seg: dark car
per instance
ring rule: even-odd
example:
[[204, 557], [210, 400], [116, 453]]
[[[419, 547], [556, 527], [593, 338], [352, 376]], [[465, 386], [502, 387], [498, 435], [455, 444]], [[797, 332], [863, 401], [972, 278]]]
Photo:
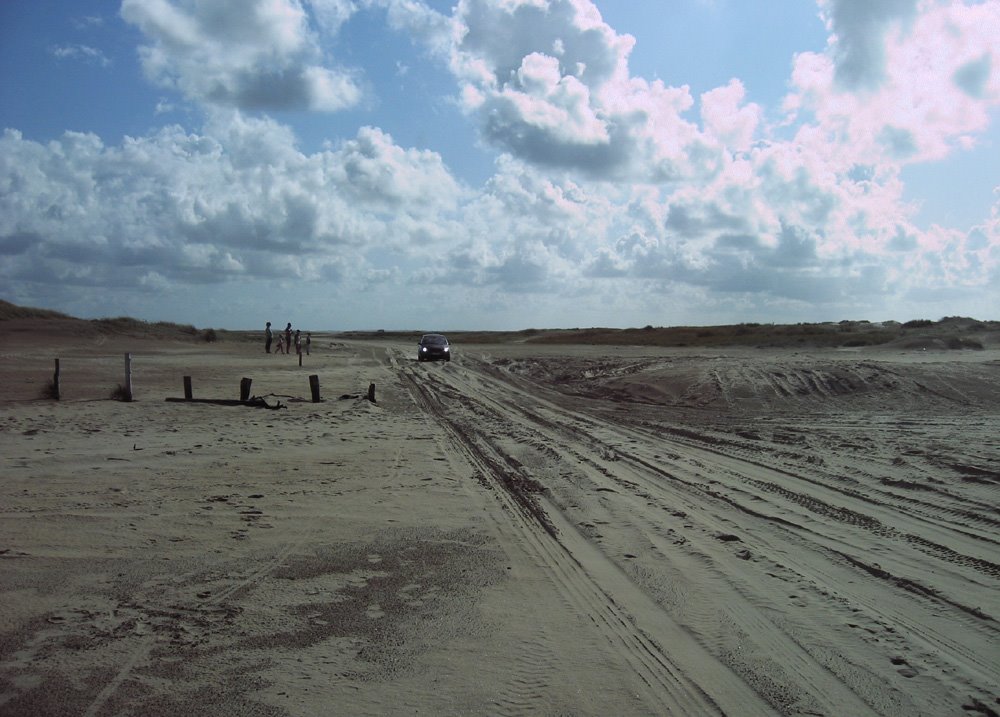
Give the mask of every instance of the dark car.
[[442, 359], [446, 361], [451, 361], [451, 355], [450, 346], [447, 338], [440, 334], [426, 334], [422, 336], [418, 345], [418, 361]]

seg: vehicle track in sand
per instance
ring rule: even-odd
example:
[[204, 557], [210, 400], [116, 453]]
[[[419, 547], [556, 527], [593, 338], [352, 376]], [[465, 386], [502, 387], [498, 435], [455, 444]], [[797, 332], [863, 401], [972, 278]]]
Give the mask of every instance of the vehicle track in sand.
[[[772, 714], [771, 709], [742, 680], [714, 658], [677, 625], [613, 563], [580, 534], [548, 500], [529, 469], [504, 447], [510, 431], [524, 430], [518, 418], [492, 400], [466, 399], [462, 380], [443, 381], [433, 375], [434, 367], [415, 367], [393, 355], [391, 361], [408, 384], [419, 405], [445, 427], [456, 445], [480, 471], [480, 482], [495, 495], [516, 530], [521, 546], [542, 563], [568, 606], [575, 613], [585, 615], [639, 681], [643, 689], [643, 700], [655, 714]], [[510, 711], [502, 710], [502, 714], [523, 714], [530, 706], [525, 697], [535, 693], [538, 681], [515, 671], [510, 688], [504, 691]], [[550, 647], [535, 645], [543, 652]]]
[[[769, 439], [740, 437], [748, 429], [701, 425], [677, 426], [654, 410], [566, 395], [497, 366], [486, 356], [463, 355], [446, 366], [421, 366], [391, 351], [393, 364], [424, 409], [448, 429], [455, 442], [481, 470], [483, 482], [518, 520], [523, 536], [546, 561], [564, 591], [577, 594], [574, 605], [590, 615], [647, 684], [653, 704], [719, 709], [716, 694], [746, 684], [779, 713], [899, 714], [955, 710], [969, 694], [989, 703], [998, 672], [988, 657], [999, 636], [997, 606], [988, 599], [998, 586], [997, 532], [987, 504], [927, 483], [928, 499], [880, 474], [878, 461], [851, 451], [832, 465], [821, 457], [832, 442], [865, 439], [866, 426], [826, 425], [822, 446], [812, 447], [793, 425], [757, 423], [772, 434]], [[723, 686], [713, 685], [672, 649], [673, 634], [656, 640], [648, 625], [663, 620], [693, 638], [728, 673]], [[904, 682], [916, 674], [939, 683], [934, 705], [913, 703]], [[839, 392], [841, 384], [830, 378], [809, 389], [824, 395]], [[882, 426], [896, 438], [914, 440], [897, 426]], [[951, 679], [955, 669], [973, 679]], [[879, 554], [867, 553], [874, 537]]]

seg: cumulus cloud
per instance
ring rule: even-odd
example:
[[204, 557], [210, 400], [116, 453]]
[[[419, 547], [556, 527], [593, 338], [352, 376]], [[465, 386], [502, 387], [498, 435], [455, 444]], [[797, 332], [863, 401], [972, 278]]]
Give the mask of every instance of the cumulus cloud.
[[[817, 129], [810, 150], [829, 154], [832, 147], [846, 164], [879, 158], [899, 164], [942, 159], [958, 148], [974, 147], [975, 137], [989, 126], [991, 110], [1000, 104], [1000, 25], [995, 21], [1000, 13], [1000, 2], [993, 0], [977, 3], [900, 0], [884, 3], [839, 2], [825, 2], [833, 30], [840, 29], [827, 53], [801, 53], [796, 59], [792, 77], [793, 90], [784, 102], [790, 118], [812, 120]], [[844, 43], [850, 48], [877, 46], [878, 52], [857, 50], [846, 53], [840, 47]]]
[[389, 26], [398, 31], [404, 31], [427, 47], [433, 54], [445, 58], [450, 52], [453, 28], [451, 18], [434, 10], [419, 0], [364, 0], [366, 7], [378, 7], [386, 9]]
[[701, 116], [705, 129], [732, 152], [745, 152], [749, 150], [757, 135], [757, 131], [761, 121], [762, 109], [754, 103], [744, 104], [745, 90], [741, 81], [733, 79], [726, 86], [714, 89], [703, 94], [701, 98]]
[[[296, 0], [122, 0], [121, 17], [141, 30], [148, 42], [139, 49], [145, 73], [158, 84], [178, 90], [192, 100], [210, 105], [257, 110], [301, 110], [333, 111], [356, 105], [362, 93], [350, 71], [326, 65], [317, 34], [304, 7]], [[317, 1], [311, 4], [319, 25], [329, 31], [336, 30], [349, 15], [352, 4], [330, 0]]]
[[[610, 28], [589, 0], [459, 0], [450, 18], [415, 0], [275, 0], [271, 1], [125, 0], [121, 14], [147, 37], [140, 54], [149, 77], [208, 107], [205, 125], [195, 132], [175, 125], [109, 145], [91, 134], [70, 133], [43, 145], [9, 130], [0, 140], [0, 273], [5, 281], [130, 288], [143, 291], [273, 278], [341, 285], [387, 297], [392, 288], [431, 281], [463, 291], [463, 298], [516, 307], [525, 293], [574, 308], [589, 300], [618, 308], [641, 299], [651, 311], [668, 297], [771, 308], [836, 306], [844, 316], [891, 298], [1000, 285], [1000, 200], [971, 231], [918, 224], [901, 179], [905, 165], [935, 160], [976, 144], [1000, 101], [999, 0], [977, 2], [823, 0], [820, 5], [831, 34], [826, 50], [796, 55], [780, 120], [749, 99], [740, 78], [700, 94], [631, 75], [628, 62], [635, 40]], [[322, 48], [356, 11], [380, 8], [390, 26], [418, 39], [454, 73], [458, 101], [499, 155], [493, 176], [477, 189], [461, 186], [436, 152], [398, 145], [382, 128], [365, 127], [315, 153], [302, 152], [291, 127], [244, 109], [342, 109], [360, 97], [353, 76], [335, 68]]]
[[524, 160], [556, 168], [584, 172], [595, 178], [648, 181], [666, 181], [702, 176], [715, 170], [717, 147], [700, 133], [696, 125], [681, 116], [695, 104], [687, 88], [669, 88], [659, 81], [649, 81], [629, 75], [628, 58], [636, 41], [630, 35], [619, 35], [606, 24], [590, 0], [513, 0], [506, 2], [463, 0], [456, 7], [454, 37], [450, 66], [460, 83], [463, 106], [479, 120], [488, 142]]
[[839, 82], [849, 89], [869, 88], [877, 85], [885, 78], [885, 37], [891, 28], [902, 28], [914, 18], [919, 0], [880, 0], [874, 3], [867, 0], [821, 0], [820, 5], [824, 10], [828, 28], [832, 31], [833, 50], [836, 66], [836, 76]]
[[342, 146], [307, 156], [297, 150], [289, 128], [273, 122], [232, 114], [214, 117], [200, 135], [173, 125], [145, 138], [126, 138], [119, 146], [107, 146], [93, 134], [69, 133], [47, 145], [27, 140], [19, 132], [7, 130], [0, 141], [0, 247], [7, 259], [0, 270], [7, 280], [114, 286], [155, 286], [162, 279], [184, 283], [224, 282], [234, 278], [316, 278], [333, 273], [345, 262], [364, 267], [371, 246], [389, 246], [396, 227], [404, 224], [414, 236], [422, 226], [451, 211], [462, 192], [437, 155], [426, 151], [400, 148], [382, 131], [366, 127]]

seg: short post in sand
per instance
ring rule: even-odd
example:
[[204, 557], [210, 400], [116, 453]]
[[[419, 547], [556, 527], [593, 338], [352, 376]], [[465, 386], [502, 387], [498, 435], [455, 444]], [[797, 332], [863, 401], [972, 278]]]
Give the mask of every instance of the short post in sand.
[[53, 379], [53, 397], [56, 401], [60, 399], [60, 359], [55, 357], [55, 365]]
[[316, 403], [320, 402], [320, 395], [319, 376], [314, 374], [309, 376], [309, 381], [312, 398], [312, 402]]
[[130, 353], [125, 353], [125, 379], [124, 392], [125, 390], [124, 400], [130, 403], [133, 399], [132, 372], [131, 362], [132, 358]]
[[184, 399], [188, 401], [192, 400], [193, 398], [192, 380], [191, 376], [183, 376], [184, 395]]
[[367, 397], [370, 402], [376, 403], [375, 392], [375, 382], [370, 382], [368, 389], [368, 395]]
[[252, 380], [253, 379], [245, 377], [241, 379], [240, 388], [240, 401], [248, 401], [250, 397], [250, 392]]

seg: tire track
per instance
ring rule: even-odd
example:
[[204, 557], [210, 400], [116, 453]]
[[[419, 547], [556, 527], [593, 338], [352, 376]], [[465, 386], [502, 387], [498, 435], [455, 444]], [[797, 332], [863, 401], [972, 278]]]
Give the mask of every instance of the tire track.
[[[619, 403], [610, 411], [587, 399], [558, 393], [470, 358], [469, 370], [431, 376], [432, 388], [459, 405], [475, 404], [474, 413], [485, 431], [503, 431], [509, 439], [534, 448], [551, 466], [543, 483], [568, 495], [583, 490], [610, 506], [620, 506], [617, 519], [632, 523], [642, 536], [662, 535], [658, 522], [681, 498], [687, 505], [688, 539], [697, 538], [710, 546], [712, 532], [720, 533], [734, 510], [749, 518], [750, 546], [757, 542], [765, 553], [782, 553], [797, 572], [795, 581], [821, 601], [830, 601], [830, 591], [861, 575], [897, 591], [889, 603], [870, 599], [867, 592], [852, 588], [844, 599], [848, 606], [856, 601], [888, 628], [894, 626], [911, 638], [895, 642], [913, 651], [936, 645], [948, 646], [940, 670], [950, 673], [949, 660], [955, 660], [988, 682], [991, 673], [972, 646], [936, 627], [940, 613], [961, 626], [965, 634], [995, 632], [993, 616], [928, 583], [895, 575], [884, 567], [865, 568], [864, 540], [856, 540], [858, 530], [909, 548], [948, 564], [973, 570], [995, 579], [998, 565], [985, 558], [968, 555], [928, 538], [943, 529], [968, 541], [978, 537], [955, 529], [952, 521], [905, 508], [904, 501], [872, 487], [880, 484], [875, 475], [848, 475], [809, 460], [808, 446], [793, 455], [763, 444], [751, 458], [746, 442], [733, 440], [733, 433], [667, 426], [644, 418], [653, 409], [622, 412]], [[873, 673], [846, 668], [837, 674], [843, 682], [834, 690], [823, 672], [844, 662], [840, 657], [810, 643], [809, 634], [776, 636], [769, 646], [782, 645], [790, 655], [801, 649], [795, 678], [830, 708], [861, 695], [871, 706], [884, 704]], [[774, 629], [751, 610], [733, 610], [737, 624], [746, 624], [759, 639]], [[725, 568], [731, 590], [740, 584], [739, 573]], [[880, 515], [903, 515], [905, 523], [889, 525]], [[718, 560], [718, 553], [710, 550], [703, 559]], [[800, 471], [807, 464], [816, 471], [809, 476]], [[833, 602], [833, 614], [849, 613]], [[925, 500], [925, 510], [942, 509]], [[668, 538], [661, 547], [676, 551]], [[811, 556], [796, 560], [797, 549]], [[817, 565], [825, 572], [809, 575]], [[553, 504], [549, 516], [560, 513]]]
[[558, 660], [545, 639], [531, 639], [521, 643], [517, 657], [510, 666], [497, 700], [500, 716], [513, 717], [537, 713], [540, 704], [544, 702], [547, 689], [551, 683], [550, 677]]
[[[479, 396], [473, 399], [453, 386], [465, 384], [469, 377], [453, 378], [450, 386], [429, 374], [417, 376], [412, 369], [400, 364], [400, 376], [410, 384], [421, 405], [450, 432], [457, 446], [481, 469], [482, 481], [507, 508], [522, 539], [540, 557], [560, 589], [579, 614], [586, 615], [644, 686], [645, 698], [657, 714], [771, 714], [771, 709], [739, 678], [682, 630], [609, 559], [583, 537], [523, 472], [523, 467], [490, 437], [522, 433], [523, 420], [492, 400]], [[456, 402], [445, 408], [437, 397], [440, 392]], [[677, 664], [673, 655], [684, 655], [684, 664]], [[672, 647], [669, 656], [663, 649], [664, 644]], [[522, 474], [512, 479], [511, 472]]]

